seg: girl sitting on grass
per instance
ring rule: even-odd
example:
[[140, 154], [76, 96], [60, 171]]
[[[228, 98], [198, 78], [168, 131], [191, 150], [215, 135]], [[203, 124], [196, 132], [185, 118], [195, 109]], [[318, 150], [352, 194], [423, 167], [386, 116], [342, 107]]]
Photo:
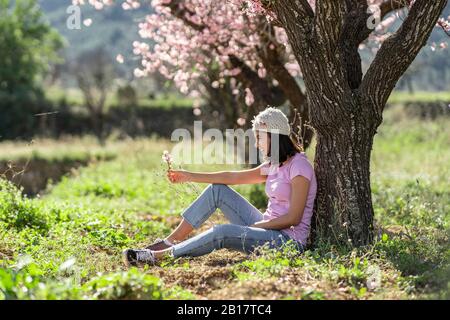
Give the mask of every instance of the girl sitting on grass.
[[[127, 249], [122, 253], [127, 266], [133, 265], [154, 264], [165, 257], [192, 257], [204, 255], [221, 248], [227, 248], [249, 253], [259, 246], [267, 245], [271, 248], [279, 248], [291, 239], [299, 250], [303, 250], [309, 235], [311, 218], [316, 191], [316, 180], [313, 168], [302, 149], [290, 137], [291, 129], [288, 119], [279, 109], [268, 108], [255, 117], [252, 128], [256, 139], [256, 146], [268, 160], [259, 166], [250, 170], [202, 173], [179, 170], [168, 170], [168, 178], [173, 183], [194, 182], [210, 184], [200, 195], [182, 214], [183, 220], [169, 236], [162, 240], [158, 239], [145, 249]], [[264, 182], [269, 199], [266, 212], [262, 213], [237, 192], [227, 185], [255, 184]], [[198, 229], [216, 210], [220, 209], [231, 223], [217, 225], [187, 240], [193, 229]], [[278, 159], [270, 159], [271, 142], [278, 133]]]

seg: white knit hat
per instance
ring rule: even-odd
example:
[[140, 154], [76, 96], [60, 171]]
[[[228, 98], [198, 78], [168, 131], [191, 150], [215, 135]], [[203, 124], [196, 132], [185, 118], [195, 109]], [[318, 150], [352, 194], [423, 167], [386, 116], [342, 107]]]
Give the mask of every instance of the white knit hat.
[[263, 111], [258, 114], [252, 121], [253, 127], [252, 125], [252, 130], [256, 131], [256, 130], [274, 133], [277, 133], [289, 136], [291, 132], [291, 129], [288, 118], [286, 116], [281, 110], [271, 107], [269, 107]]

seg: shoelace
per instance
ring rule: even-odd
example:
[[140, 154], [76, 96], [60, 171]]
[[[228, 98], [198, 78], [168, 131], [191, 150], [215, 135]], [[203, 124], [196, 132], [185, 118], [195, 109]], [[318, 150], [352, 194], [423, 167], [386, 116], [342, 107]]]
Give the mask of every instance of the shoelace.
[[152, 254], [151, 250], [139, 250], [137, 251], [136, 252], [136, 257], [138, 261], [145, 262], [149, 262], [153, 263], [155, 260], [153, 253]]
[[166, 245], [170, 246], [174, 246], [174, 243], [171, 242], [167, 239], [165, 239], [163, 240]]
[[155, 241], [156, 242], [162, 242], [169, 246], [173, 246], [175, 244], [166, 239], [157, 238]]

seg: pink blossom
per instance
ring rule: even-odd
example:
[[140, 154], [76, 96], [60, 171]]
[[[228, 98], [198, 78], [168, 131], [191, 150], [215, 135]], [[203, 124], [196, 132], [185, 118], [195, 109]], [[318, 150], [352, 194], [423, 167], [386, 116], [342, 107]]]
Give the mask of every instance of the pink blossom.
[[166, 149], [163, 153], [162, 158], [162, 160], [166, 162], [168, 166], [169, 171], [170, 170], [172, 166], [173, 160], [172, 156]]
[[237, 124], [240, 126], [244, 126], [246, 123], [246, 119], [241, 117], [237, 119]]
[[246, 88], [245, 91], [245, 102], [247, 106], [251, 106], [254, 102], [255, 101], [254, 98], [253, 94], [249, 88]]
[[84, 21], [83, 19], [83, 24], [87, 27], [91, 26], [92, 22], [93, 22], [92, 19], [85, 19]]
[[122, 54], [118, 54], [116, 57], [116, 61], [121, 64], [125, 63], [124, 62], [124, 58]]

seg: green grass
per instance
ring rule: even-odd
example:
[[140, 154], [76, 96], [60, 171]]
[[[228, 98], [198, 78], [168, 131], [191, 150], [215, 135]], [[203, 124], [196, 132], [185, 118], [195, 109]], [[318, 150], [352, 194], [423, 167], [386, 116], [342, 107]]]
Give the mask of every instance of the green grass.
[[[166, 95], [158, 95], [153, 99], [140, 96], [137, 101], [137, 107], [142, 108], [154, 108], [169, 109], [179, 107], [192, 108], [193, 100], [190, 98], [176, 94], [170, 94]], [[64, 100], [68, 105], [80, 107], [81, 109], [84, 104], [84, 98], [82, 92], [76, 88], [67, 88], [65, 89], [53, 86], [46, 89], [46, 98], [58, 107]], [[111, 91], [108, 94], [105, 105], [105, 109], [108, 110], [109, 108], [120, 107], [119, 101], [115, 92]]]
[[73, 161], [88, 160], [93, 158], [100, 159], [109, 159], [115, 157], [117, 149], [127, 142], [111, 142], [105, 147], [100, 146], [94, 137], [85, 137], [81, 138], [68, 136], [57, 141], [50, 139], [39, 138], [28, 142], [19, 142], [7, 141], [0, 143], [0, 161], [23, 161], [44, 160], [49, 162], [60, 161]]
[[[438, 118], [434, 121], [426, 121], [418, 119], [405, 119], [394, 122], [388, 119], [382, 126], [379, 133], [376, 137], [372, 161], [372, 189], [377, 219], [385, 224], [396, 224], [426, 227], [431, 226], [442, 229], [448, 228], [450, 208], [450, 191], [448, 178], [450, 174], [450, 154], [449, 150], [450, 140], [449, 119]], [[396, 113], [395, 109], [390, 112]], [[389, 111], [386, 116], [390, 116]]]
[[[166, 166], [161, 160], [162, 151], [172, 146], [168, 140], [142, 139], [120, 143], [109, 141], [103, 150], [113, 150], [116, 159], [105, 162], [94, 162], [48, 189], [48, 194], [41, 198], [30, 199], [23, 197], [9, 184], [1, 182], [0, 218], [0, 298], [43, 299], [162, 299], [207, 297], [212, 298], [228, 297], [294, 299], [400, 299], [449, 298], [449, 238], [450, 186], [448, 182], [450, 157], [450, 120], [442, 118], [432, 122], [398, 117], [396, 111], [388, 109], [375, 141], [372, 162], [372, 186], [376, 225], [380, 235], [372, 246], [353, 250], [325, 245], [299, 255], [288, 248], [282, 252], [266, 250], [244, 259], [230, 258], [224, 263], [215, 264], [207, 259], [228, 259], [224, 252], [219, 252], [210, 258], [183, 259], [155, 268], [124, 270], [120, 256], [121, 249], [147, 244], [151, 239], [165, 235], [171, 230], [171, 220], [192, 202], [205, 185], [170, 185], [165, 177]], [[237, 190], [261, 208], [265, 200], [261, 186], [237, 186]], [[211, 171], [233, 168], [216, 165], [188, 165], [186, 169]], [[46, 154], [60, 154], [67, 143], [48, 143]], [[72, 146], [85, 145], [87, 150], [98, 148], [93, 144], [72, 141]]]
[[411, 102], [419, 102], [417, 103], [424, 102], [445, 102], [450, 103], [450, 92], [433, 92], [423, 91], [425, 92], [417, 91], [413, 93], [398, 91], [394, 91], [390, 97], [388, 102], [391, 104], [403, 104]]

